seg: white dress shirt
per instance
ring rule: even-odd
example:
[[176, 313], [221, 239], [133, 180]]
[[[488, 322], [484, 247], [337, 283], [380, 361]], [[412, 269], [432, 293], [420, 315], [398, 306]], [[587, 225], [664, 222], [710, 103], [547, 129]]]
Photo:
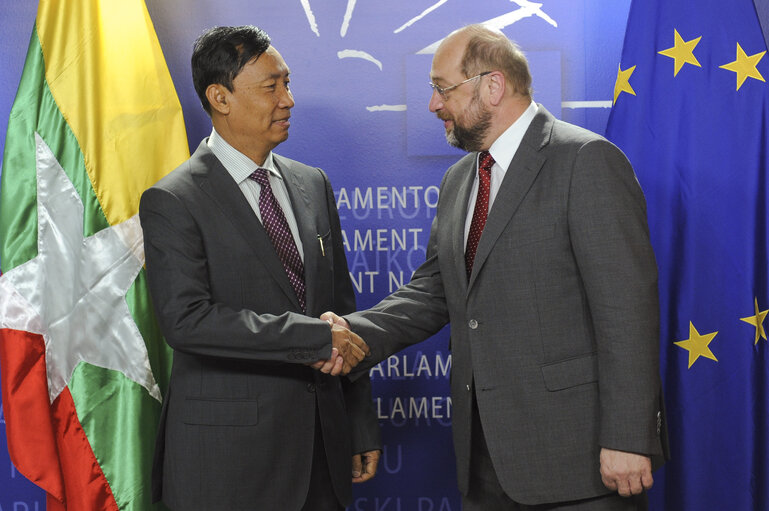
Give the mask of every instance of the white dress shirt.
[[[537, 105], [533, 101], [519, 118], [494, 141], [489, 149], [491, 155], [495, 162], [491, 170], [489, 205], [489, 215], [491, 212], [493, 204], [509, 166], [518, 148], [525, 133], [533, 119], [538, 109]], [[464, 245], [466, 246], [477, 196], [479, 183], [479, 179], [477, 169], [473, 181], [473, 186], [468, 199], [468, 207], [464, 233]], [[479, 164], [477, 155], [476, 160], [476, 170]]]
[[238, 185], [252, 209], [261, 222], [261, 216], [258, 203], [261, 190], [261, 185], [248, 177], [258, 168], [264, 168], [268, 170], [268, 178], [270, 187], [282, 210], [294, 239], [297, 249], [302, 260], [304, 263], [303, 247], [299, 234], [298, 226], [283, 178], [274, 163], [272, 151], [269, 153], [265, 161], [260, 165], [255, 164], [252, 160], [233, 147], [218, 134], [214, 128], [207, 142], [208, 146]]

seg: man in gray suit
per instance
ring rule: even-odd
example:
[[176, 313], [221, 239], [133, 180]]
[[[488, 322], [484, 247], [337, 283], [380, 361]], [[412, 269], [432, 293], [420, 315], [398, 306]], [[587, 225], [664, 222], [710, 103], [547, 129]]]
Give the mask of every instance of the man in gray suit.
[[162, 332], [175, 353], [159, 426], [153, 474], [153, 494], [175, 510], [338, 510], [351, 501], [351, 480], [364, 481], [374, 476], [381, 442], [368, 379], [350, 380], [317, 372], [308, 364], [332, 357], [342, 361], [335, 371], [348, 372], [369, 350], [357, 335], [316, 318], [322, 311], [337, 308], [348, 313], [356, 310], [334, 198], [327, 176], [320, 170], [272, 153], [272, 149], [287, 138], [294, 101], [289, 86], [289, 69], [265, 32], [253, 26], [211, 28], [196, 41], [192, 58], [193, 82], [202, 103], [214, 123], [210, 138], [203, 140], [191, 158], [143, 194], [140, 206], [150, 290]]
[[[371, 363], [424, 339], [451, 323], [453, 431], [459, 485], [465, 510], [562, 510], [644, 509], [646, 489], [652, 486], [652, 458], [662, 460], [666, 454], [658, 357], [658, 305], [656, 264], [649, 239], [643, 196], [629, 162], [617, 148], [598, 135], [555, 119], [544, 107], [532, 101], [528, 63], [518, 47], [499, 32], [475, 24], [451, 33], [436, 51], [432, 64], [430, 109], [443, 121], [449, 143], [470, 152], [445, 173], [424, 263], [409, 282], [372, 309], [345, 316], [353, 331], [361, 335], [372, 349]], [[327, 313], [324, 317], [346, 326], [344, 319]], [[331, 359], [320, 370], [334, 372]]]

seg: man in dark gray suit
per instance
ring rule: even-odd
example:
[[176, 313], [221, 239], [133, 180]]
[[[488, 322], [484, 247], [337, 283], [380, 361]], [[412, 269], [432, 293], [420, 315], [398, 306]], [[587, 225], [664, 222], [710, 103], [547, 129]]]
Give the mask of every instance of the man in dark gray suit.
[[[475, 24], [451, 33], [437, 49], [432, 64], [430, 109], [443, 121], [449, 143], [470, 152], [445, 173], [425, 261], [408, 283], [373, 308], [344, 317], [372, 348], [372, 363], [432, 335], [451, 321], [453, 429], [459, 487], [465, 510], [562, 510], [644, 509], [646, 489], [652, 486], [652, 458], [662, 460], [667, 453], [658, 362], [658, 314], [657, 273], [646, 221], [644, 198], [629, 162], [617, 148], [598, 135], [555, 119], [544, 107], [532, 101], [528, 63], [518, 47], [499, 32]], [[322, 316], [346, 326], [344, 319], [329, 314]], [[331, 359], [320, 370], [333, 372]]]
[[271, 150], [287, 138], [294, 101], [289, 87], [289, 69], [262, 29], [248, 26], [211, 28], [196, 41], [192, 58], [193, 82], [214, 127], [210, 137], [203, 141], [190, 159], [143, 194], [140, 207], [150, 291], [162, 332], [174, 351], [173, 369], [163, 405], [153, 472], [153, 495], [176, 510], [337, 510], [351, 501], [351, 480], [364, 481], [374, 476], [381, 442], [368, 379], [350, 380], [314, 371], [308, 364], [333, 357], [341, 361], [334, 371], [348, 372], [369, 350], [359, 337], [342, 328], [316, 318], [322, 311], [334, 308], [350, 313], [356, 308], [333, 194], [327, 176], [320, 170], [274, 154]]

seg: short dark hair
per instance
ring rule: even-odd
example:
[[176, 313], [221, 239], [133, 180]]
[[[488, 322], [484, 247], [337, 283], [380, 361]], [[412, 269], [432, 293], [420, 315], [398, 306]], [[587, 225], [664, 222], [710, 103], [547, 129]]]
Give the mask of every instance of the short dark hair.
[[212, 84], [221, 84], [229, 90], [233, 91], [233, 81], [247, 63], [263, 54], [270, 47], [271, 39], [265, 31], [257, 27], [248, 25], [234, 27], [222, 26], [209, 29], [199, 36], [194, 43], [191, 64], [193, 83], [202, 105], [207, 113], [211, 115], [211, 106], [206, 96], [206, 89]]

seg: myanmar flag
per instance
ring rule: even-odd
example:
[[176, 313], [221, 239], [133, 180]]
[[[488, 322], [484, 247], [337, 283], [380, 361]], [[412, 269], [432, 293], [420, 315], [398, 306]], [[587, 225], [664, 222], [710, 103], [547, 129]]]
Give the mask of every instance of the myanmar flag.
[[137, 214], [140, 193], [189, 156], [181, 108], [143, 0], [41, 0], [19, 88], [10, 116], [5, 148], [0, 195], [0, 368], [9, 453], [18, 471], [46, 491], [48, 510], [151, 510], [149, 484], [154, 438], [162, 394], [168, 378], [171, 357], [152, 316], [144, 271], [143, 240]]
[[658, 263], [661, 312], [661, 357], [672, 458], [656, 475], [649, 508], [670, 511], [734, 510], [769, 511], [769, 308], [769, 83], [769, 59], [761, 15], [767, 13], [767, 0], [634, 0], [631, 5], [607, 135], [630, 157], [647, 199], [651, 237]]

